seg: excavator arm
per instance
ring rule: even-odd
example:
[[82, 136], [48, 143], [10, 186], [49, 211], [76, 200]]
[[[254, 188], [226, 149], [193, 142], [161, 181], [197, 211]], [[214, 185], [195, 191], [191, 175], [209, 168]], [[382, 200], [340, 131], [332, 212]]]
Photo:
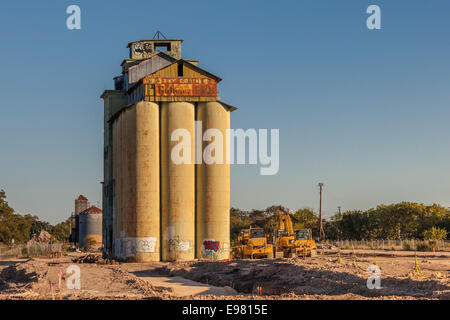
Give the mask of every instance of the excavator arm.
[[278, 209], [278, 214], [279, 230], [285, 230], [288, 235], [294, 235], [294, 231], [292, 221], [289, 213], [287, 213], [280, 209]]

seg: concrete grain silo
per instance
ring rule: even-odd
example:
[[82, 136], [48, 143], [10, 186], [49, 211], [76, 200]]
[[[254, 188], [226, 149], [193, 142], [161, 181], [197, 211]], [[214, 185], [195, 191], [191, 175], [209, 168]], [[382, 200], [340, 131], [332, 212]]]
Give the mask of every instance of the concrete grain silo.
[[[197, 257], [203, 259], [220, 260], [229, 258], [230, 254], [230, 228], [225, 226], [230, 226], [230, 167], [226, 158], [227, 153], [226, 146], [226, 141], [227, 129], [230, 129], [230, 110], [228, 106], [217, 102], [199, 102], [197, 106], [196, 115], [196, 120], [201, 121], [202, 129], [201, 136], [206, 139], [205, 133], [209, 129], [218, 130], [223, 138], [221, 144], [216, 146], [221, 149], [221, 155], [215, 154], [216, 159], [215, 163], [206, 163], [207, 159], [203, 159], [202, 163], [197, 165], [196, 176], [196, 220], [197, 230], [196, 235], [197, 253]], [[205, 148], [210, 142], [204, 140], [201, 150], [205, 150]]]
[[113, 146], [115, 150], [113, 160], [113, 179], [119, 188], [115, 190], [115, 207], [114, 232], [116, 236], [116, 255], [128, 261], [146, 262], [160, 260], [160, 243], [159, 239], [160, 225], [159, 160], [159, 106], [155, 103], [142, 101], [129, 106], [119, 114], [113, 125]]
[[[162, 261], [191, 260], [195, 258], [195, 177], [194, 154], [194, 136], [195, 104], [187, 102], [161, 102], [161, 220], [162, 242]], [[174, 151], [174, 155], [188, 158], [186, 163], [177, 164], [172, 157], [172, 149], [181, 142], [182, 143], [187, 142], [190, 147], [181, 152], [189, 151], [189, 154], [180, 154]], [[180, 142], [171, 140], [175, 131], [180, 129], [189, 134], [189, 141], [184, 141], [185, 137], [181, 137]]]
[[[226, 138], [226, 131], [230, 126], [230, 114], [235, 108], [219, 101], [217, 94], [217, 84], [222, 79], [197, 66], [198, 60], [185, 60], [181, 58], [181, 39], [159, 39], [143, 40], [129, 43], [130, 57], [122, 62], [122, 75], [114, 78], [115, 90], [106, 90], [103, 95], [105, 112], [105, 122], [103, 202], [106, 212], [104, 220], [105, 256], [136, 262], [157, 261], [191, 260], [195, 258], [224, 259], [229, 257], [230, 237], [229, 233], [230, 183], [229, 164], [195, 164], [196, 141], [195, 120], [203, 122], [202, 136], [207, 129], [218, 129]], [[200, 148], [208, 146], [209, 142], [200, 143]]]
[[93, 206], [83, 211], [78, 215], [79, 231], [79, 247], [86, 249], [99, 249], [102, 245], [102, 210], [94, 206]]

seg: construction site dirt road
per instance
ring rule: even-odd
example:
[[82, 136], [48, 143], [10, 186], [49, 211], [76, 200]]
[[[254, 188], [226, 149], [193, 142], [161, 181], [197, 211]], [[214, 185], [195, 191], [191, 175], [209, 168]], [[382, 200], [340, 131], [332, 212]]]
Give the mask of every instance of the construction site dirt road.
[[[319, 254], [312, 258], [241, 260], [211, 262], [205, 261], [137, 263], [111, 263], [100, 258], [99, 254], [88, 256], [80, 254], [72, 254], [56, 259], [40, 258], [25, 260], [0, 261], [0, 299], [62, 299], [66, 300], [85, 299], [273, 299], [450, 299], [450, 254], [444, 252], [417, 254], [409, 252], [385, 251], [387, 252], [357, 251], [319, 250]], [[378, 265], [381, 271], [381, 289], [368, 289], [367, 280], [370, 276], [366, 269], [371, 265]], [[73, 264], [80, 268], [80, 289], [69, 289], [66, 282], [71, 275], [66, 269]]]

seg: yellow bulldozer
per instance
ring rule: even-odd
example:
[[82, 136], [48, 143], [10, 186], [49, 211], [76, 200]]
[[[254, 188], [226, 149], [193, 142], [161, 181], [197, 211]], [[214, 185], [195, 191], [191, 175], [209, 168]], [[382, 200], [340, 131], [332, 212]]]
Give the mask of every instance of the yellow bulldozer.
[[312, 234], [311, 229], [304, 229], [294, 230], [290, 214], [278, 208], [278, 228], [274, 234], [274, 245], [273, 254], [275, 258], [283, 257], [288, 258], [294, 256], [315, 256], [317, 251], [315, 242], [312, 238]]
[[233, 257], [238, 259], [242, 259], [271, 258], [273, 255], [273, 248], [272, 244], [269, 244], [267, 240], [267, 236], [265, 233], [263, 228], [249, 228], [241, 231], [238, 237], [238, 245], [233, 248]]

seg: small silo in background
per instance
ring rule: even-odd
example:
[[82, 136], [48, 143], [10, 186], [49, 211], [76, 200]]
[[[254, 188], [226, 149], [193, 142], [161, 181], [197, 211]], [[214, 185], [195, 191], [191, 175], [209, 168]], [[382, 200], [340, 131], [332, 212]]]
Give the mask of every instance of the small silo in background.
[[97, 206], [93, 206], [79, 213], [78, 217], [79, 243], [79, 248], [90, 249], [98, 249], [102, 247], [102, 210], [96, 207]]
[[88, 209], [90, 207], [90, 203], [88, 199], [83, 195], [79, 195], [75, 200], [75, 206], [74, 210], [73, 223], [70, 238], [70, 242], [77, 243], [79, 243], [79, 214], [84, 211]]
[[75, 215], [78, 215], [80, 212], [84, 211], [90, 207], [90, 205], [89, 201], [85, 196], [81, 195], [75, 200]]

